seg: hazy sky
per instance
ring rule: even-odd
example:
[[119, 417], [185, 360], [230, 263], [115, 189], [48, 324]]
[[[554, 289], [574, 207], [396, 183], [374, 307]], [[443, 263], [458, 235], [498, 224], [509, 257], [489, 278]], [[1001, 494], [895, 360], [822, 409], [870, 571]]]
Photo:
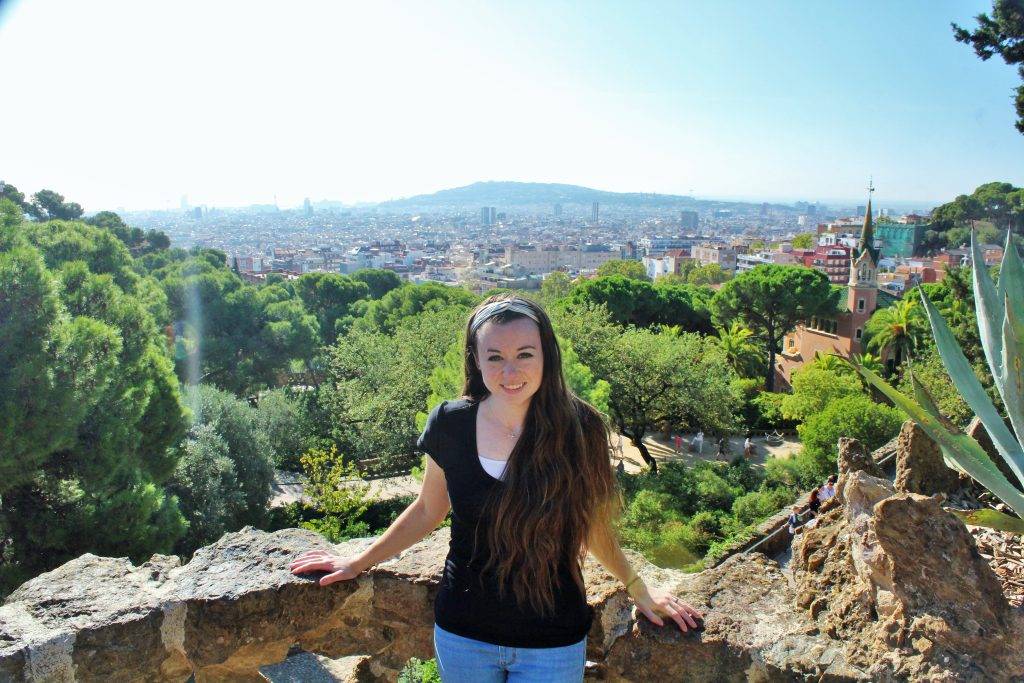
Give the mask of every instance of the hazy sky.
[[176, 206], [185, 193], [193, 204], [301, 203], [302, 198], [371, 201], [428, 192], [482, 180], [564, 182], [617, 191], [651, 191], [713, 197], [822, 200], [863, 197], [868, 175], [874, 175], [877, 201], [944, 201], [992, 179], [1024, 184], [1024, 137], [1013, 129], [1012, 89], [1020, 80], [998, 57], [984, 63], [951, 35], [950, 20], [974, 26], [972, 15], [992, 9], [990, 0], [938, 0], [867, 2], [526, 2], [296, 2], [25, 0], [0, 4], [0, 59], [4, 83], [0, 117], [0, 177], [29, 193], [48, 186], [93, 210]]

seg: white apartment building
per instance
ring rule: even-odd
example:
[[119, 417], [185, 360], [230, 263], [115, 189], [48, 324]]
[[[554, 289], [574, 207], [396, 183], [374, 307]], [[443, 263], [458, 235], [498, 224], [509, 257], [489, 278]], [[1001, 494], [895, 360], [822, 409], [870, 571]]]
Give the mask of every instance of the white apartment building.
[[505, 263], [520, 272], [532, 274], [542, 274], [565, 268], [576, 270], [590, 270], [595, 269], [605, 262], [620, 257], [619, 252], [608, 247], [594, 246], [584, 247], [581, 251], [577, 247], [557, 246], [533, 247], [510, 246], [505, 249]]

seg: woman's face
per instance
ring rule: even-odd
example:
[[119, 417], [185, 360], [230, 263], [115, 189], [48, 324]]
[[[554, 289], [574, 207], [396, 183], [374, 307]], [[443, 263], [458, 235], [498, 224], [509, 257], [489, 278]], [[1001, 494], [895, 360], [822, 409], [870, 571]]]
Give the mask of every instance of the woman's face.
[[528, 402], [539, 388], [543, 375], [543, 358], [539, 328], [533, 320], [523, 317], [502, 323], [485, 322], [478, 331], [476, 343], [476, 360], [486, 387], [492, 396], [507, 402], [517, 404]]

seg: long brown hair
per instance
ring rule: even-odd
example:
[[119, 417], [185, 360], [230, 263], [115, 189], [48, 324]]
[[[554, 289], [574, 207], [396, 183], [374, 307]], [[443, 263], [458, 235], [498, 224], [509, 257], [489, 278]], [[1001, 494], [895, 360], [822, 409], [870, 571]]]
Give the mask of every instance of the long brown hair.
[[[478, 402], [490, 395], [476, 362], [476, 336], [471, 328], [474, 317], [483, 307], [496, 301], [513, 300], [527, 305], [536, 315], [543, 356], [543, 375], [537, 392], [532, 396], [519, 439], [509, 457], [502, 484], [494, 488], [480, 521], [490, 526], [491, 533], [487, 538], [489, 557], [481, 573], [494, 569], [501, 595], [511, 589], [518, 604], [528, 605], [544, 616], [554, 610], [556, 585], [560, 587], [559, 566], [567, 562], [575, 584], [584, 592], [581, 564], [591, 532], [603, 532], [621, 510], [621, 500], [611, 465], [608, 432], [600, 412], [572, 392], [563, 376], [560, 350], [549, 318], [537, 303], [510, 295], [494, 295], [483, 302], [473, 311], [466, 326], [464, 395]], [[508, 309], [487, 319], [497, 325], [528, 315]], [[480, 525], [475, 536], [479, 546]]]

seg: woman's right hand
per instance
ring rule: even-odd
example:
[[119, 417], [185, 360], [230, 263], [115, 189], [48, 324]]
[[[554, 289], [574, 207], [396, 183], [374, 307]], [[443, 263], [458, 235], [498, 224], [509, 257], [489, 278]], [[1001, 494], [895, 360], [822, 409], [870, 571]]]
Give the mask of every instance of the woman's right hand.
[[310, 550], [299, 555], [291, 562], [290, 569], [292, 574], [301, 574], [320, 571], [325, 571], [329, 573], [319, 579], [319, 585], [325, 586], [338, 581], [355, 579], [365, 568], [359, 556], [347, 557], [336, 555], [324, 550]]

